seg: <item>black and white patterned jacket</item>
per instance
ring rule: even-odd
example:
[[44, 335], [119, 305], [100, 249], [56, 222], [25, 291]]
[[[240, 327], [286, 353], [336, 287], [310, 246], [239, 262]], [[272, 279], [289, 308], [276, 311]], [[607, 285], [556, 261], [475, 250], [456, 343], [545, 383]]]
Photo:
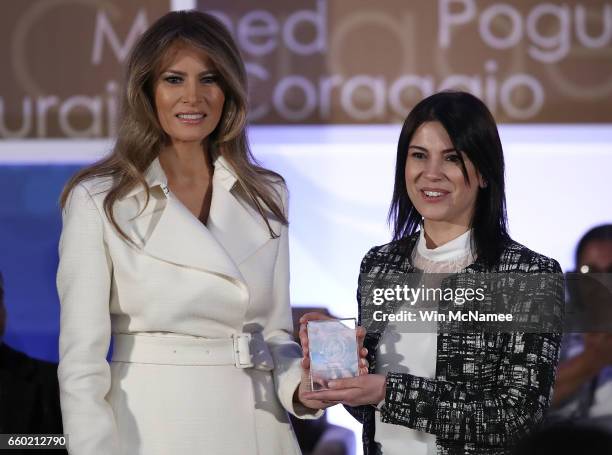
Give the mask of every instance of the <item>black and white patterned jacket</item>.
[[[556, 333], [438, 333], [435, 380], [403, 373], [387, 373], [385, 405], [378, 411], [373, 406], [347, 407], [350, 413], [363, 424], [364, 455], [382, 454], [380, 445], [375, 442], [375, 413], [381, 411], [382, 422], [400, 425], [437, 435], [437, 453], [448, 455], [478, 454], [497, 455], [509, 453], [512, 443], [518, 440], [541, 420], [551, 398], [558, 357], [561, 334]], [[477, 260], [459, 274], [496, 272], [558, 274], [561, 278], [561, 268], [555, 260], [536, 253], [511, 240], [504, 250], [497, 266], [492, 270]], [[418, 238], [417, 233], [410, 237], [371, 249], [365, 256], [361, 264], [360, 273], [369, 276], [415, 272], [410, 256]], [[384, 322], [373, 328], [372, 312], [378, 309], [361, 298], [361, 280], [357, 295], [360, 325], [369, 320], [365, 342], [371, 374], [376, 370], [375, 354], [385, 326]], [[542, 291], [551, 294], [562, 318], [563, 308], [563, 281], [559, 278], [560, 286]]]

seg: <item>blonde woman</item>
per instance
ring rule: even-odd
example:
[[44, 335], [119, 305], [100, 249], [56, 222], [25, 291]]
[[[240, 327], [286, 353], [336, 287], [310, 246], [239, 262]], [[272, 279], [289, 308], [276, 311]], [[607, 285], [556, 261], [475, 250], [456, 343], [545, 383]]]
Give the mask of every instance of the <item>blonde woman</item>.
[[[285, 187], [282, 177], [257, 165], [249, 151], [245, 133], [246, 113], [246, 75], [240, 55], [228, 31], [211, 15], [185, 11], [170, 13], [158, 20], [140, 39], [129, 58], [120, 130], [114, 149], [107, 158], [79, 172], [68, 183], [62, 195], [63, 222], [57, 283], [61, 304], [61, 324], [59, 376], [64, 427], [72, 455], [159, 454], [299, 454], [285, 410], [300, 417], [313, 417], [320, 403], [299, 400], [301, 350], [290, 338], [291, 322], [288, 289], [288, 248]], [[106, 359], [113, 338], [111, 363]]]

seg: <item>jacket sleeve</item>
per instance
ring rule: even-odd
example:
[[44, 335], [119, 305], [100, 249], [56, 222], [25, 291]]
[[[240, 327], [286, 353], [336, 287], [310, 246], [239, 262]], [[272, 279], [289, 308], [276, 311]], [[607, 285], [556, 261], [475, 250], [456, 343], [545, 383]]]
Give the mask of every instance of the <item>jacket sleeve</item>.
[[113, 455], [119, 453], [118, 436], [113, 412], [107, 398], [111, 383], [109, 365], [106, 359], [109, 347], [111, 332], [109, 305], [112, 267], [105, 244], [101, 214], [84, 186], [78, 184], [71, 193], [62, 214], [63, 226], [59, 247], [59, 265], [57, 277], [57, 287], [61, 305], [58, 379], [60, 387], [60, 396], [64, 431], [69, 437], [69, 454], [74, 455]]
[[[550, 402], [555, 376], [561, 337], [561, 333], [508, 333], [500, 335], [504, 338], [503, 348], [499, 355], [494, 377], [476, 374], [475, 379], [478, 383], [469, 388], [463, 384], [399, 373], [388, 373], [385, 401], [381, 413], [382, 421], [434, 434], [440, 438], [461, 443], [474, 443], [481, 446], [496, 446], [507, 447], [519, 439], [539, 422]], [[556, 307], [563, 311], [563, 282], [559, 267], [555, 261], [554, 273], [560, 277], [552, 282], [554, 289], [548, 289]]]
[[[283, 407], [291, 414], [302, 419], [311, 419], [318, 418], [323, 414], [322, 410], [315, 411], [293, 401], [294, 393], [299, 386], [303, 376], [303, 371], [301, 366], [302, 352], [301, 347], [292, 339], [292, 319], [290, 302], [289, 279], [289, 246], [288, 229], [287, 225], [281, 225], [279, 236], [275, 241], [279, 242], [273, 273], [273, 309], [269, 319], [270, 323], [265, 334], [265, 340], [269, 347], [275, 364], [273, 374], [277, 395]], [[286, 189], [283, 184], [282, 190], [284, 207], [288, 206]]]
[[[519, 439], [538, 423], [549, 404], [554, 379], [556, 359], [560, 338], [558, 334], [532, 334], [516, 333], [511, 335], [501, 362], [501, 370], [498, 375], [498, 384], [491, 386], [484, 385], [480, 392], [452, 382], [426, 378], [400, 373], [388, 373], [385, 400], [381, 413], [382, 422], [400, 425], [434, 434], [443, 439], [464, 443], [473, 443], [483, 446], [507, 446]], [[512, 359], [522, 358], [521, 365]]]
[[[368, 365], [369, 374], [374, 374], [376, 365], [375, 355], [378, 338], [372, 333], [368, 332], [365, 337], [364, 344], [368, 351], [366, 358]], [[363, 259], [360, 266], [360, 271], [358, 279], [357, 292], [356, 296], [358, 309], [358, 326], [362, 325], [361, 285], [361, 274], [367, 272], [367, 259], [377, 248], [371, 248]], [[368, 414], [373, 412], [375, 406], [369, 405], [355, 406], [343, 405], [348, 412], [357, 420], [361, 423], [364, 424]]]

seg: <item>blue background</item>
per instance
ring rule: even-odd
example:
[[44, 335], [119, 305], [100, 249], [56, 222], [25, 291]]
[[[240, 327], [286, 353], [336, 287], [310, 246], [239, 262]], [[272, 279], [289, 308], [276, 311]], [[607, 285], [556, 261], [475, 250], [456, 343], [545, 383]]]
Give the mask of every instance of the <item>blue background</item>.
[[5, 341], [10, 345], [35, 357], [54, 361], [58, 360], [59, 303], [55, 286], [55, 277], [58, 259], [57, 246], [61, 230], [61, 218], [59, 199], [63, 185], [80, 166], [76, 165], [0, 165], [0, 269], [4, 277], [5, 299], [8, 314]]

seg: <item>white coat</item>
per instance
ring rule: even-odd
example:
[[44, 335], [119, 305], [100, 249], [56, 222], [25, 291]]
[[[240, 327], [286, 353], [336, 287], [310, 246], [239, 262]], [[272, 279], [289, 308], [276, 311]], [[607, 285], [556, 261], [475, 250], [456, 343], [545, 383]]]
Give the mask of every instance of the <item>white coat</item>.
[[[273, 239], [260, 215], [235, 194], [240, 188], [229, 164], [221, 157], [215, 160], [211, 208], [207, 225], [200, 223], [167, 188], [167, 180], [157, 158], [144, 176], [152, 194], [144, 212], [138, 214], [145, 201], [145, 188], [137, 187], [115, 204], [114, 212], [118, 224], [137, 245], [132, 247], [122, 238], [104, 214], [103, 201], [110, 187], [110, 179], [95, 178], [75, 186], [64, 209], [57, 284], [61, 305], [60, 362], [58, 371], [64, 430], [69, 436], [70, 455], [245, 454], [283, 455], [300, 453], [285, 411], [306, 418], [314, 417], [301, 406], [294, 407], [293, 396], [301, 378], [301, 351], [289, 335], [292, 325], [289, 300], [288, 228], [270, 219], [272, 229], [281, 236]], [[112, 335], [135, 334], [154, 337], [169, 346], [201, 337], [226, 340], [246, 331], [262, 338], [269, 349], [259, 350], [259, 361], [270, 368], [238, 368], [233, 365], [175, 365], [106, 360]]]

